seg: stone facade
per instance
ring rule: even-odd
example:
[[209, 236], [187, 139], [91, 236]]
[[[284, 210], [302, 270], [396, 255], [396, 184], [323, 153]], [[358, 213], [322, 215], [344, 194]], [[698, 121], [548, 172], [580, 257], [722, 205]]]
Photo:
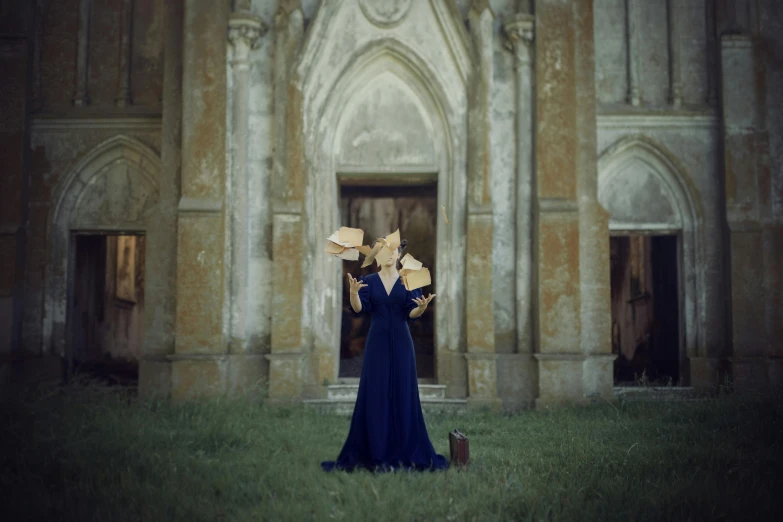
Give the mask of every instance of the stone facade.
[[321, 253], [323, 239], [340, 226], [339, 185], [345, 179], [374, 179], [394, 184], [422, 178], [437, 182], [437, 204], [448, 210], [449, 223], [439, 217], [434, 229], [438, 290], [435, 324], [436, 383], [446, 386], [446, 397], [467, 399], [469, 405], [510, 409], [611, 398], [614, 384], [610, 295], [610, 235], [665, 234], [677, 236], [682, 382], [709, 390], [729, 379], [737, 389], [783, 387], [783, 284], [778, 267], [783, 259], [783, 127], [782, 12], [775, 1], [512, 0], [122, 0], [4, 1], [0, 47], [3, 94], [0, 128], [4, 167], [0, 211], [0, 379], [45, 372], [49, 361], [68, 358], [74, 233], [145, 234], [144, 338], [139, 365], [139, 392], [184, 398], [205, 394], [246, 392], [260, 382], [273, 403], [323, 398], [338, 378], [342, 272], [340, 262]]

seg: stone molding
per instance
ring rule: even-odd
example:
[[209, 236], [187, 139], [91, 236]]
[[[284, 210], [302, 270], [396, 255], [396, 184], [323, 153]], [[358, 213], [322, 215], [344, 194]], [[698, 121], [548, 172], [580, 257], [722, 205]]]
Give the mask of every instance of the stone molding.
[[578, 203], [574, 200], [562, 198], [538, 198], [538, 211], [544, 213], [574, 213], [578, 212]]
[[223, 206], [223, 202], [217, 199], [197, 197], [181, 196], [177, 209], [180, 214], [210, 214], [221, 213]]
[[721, 122], [715, 112], [695, 112], [690, 114], [678, 112], [635, 114], [631, 112], [623, 114], [598, 114], [596, 120], [598, 129], [621, 129], [638, 130], [644, 128], [686, 128], [711, 130], [717, 128]]
[[248, 66], [248, 59], [250, 50], [257, 48], [261, 38], [267, 33], [268, 28], [263, 20], [249, 13], [233, 13], [230, 18], [227, 37], [232, 47], [232, 57], [231, 62], [232, 66], [237, 67]]
[[539, 361], [581, 361], [585, 360], [588, 356], [582, 353], [534, 353], [533, 356]]
[[413, 0], [359, 0], [359, 5], [367, 20], [374, 25], [380, 28], [387, 29], [400, 24], [406, 17], [410, 9]]
[[530, 52], [535, 40], [535, 16], [524, 13], [515, 13], [503, 26], [506, 37], [504, 44], [505, 48], [515, 53], [516, 57], [520, 62], [527, 63], [531, 58]]
[[723, 34], [720, 39], [720, 44], [722, 48], [726, 48], [745, 49], [753, 47], [753, 37], [748, 34]]
[[161, 117], [157, 116], [155, 117], [131, 117], [109, 118], [34, 118], [31, 122], [31, 130], [34, 132], [55, 132], [59, 131], [70, 132], [77, 130], [97, 130], [142, 131], [161, 131]]

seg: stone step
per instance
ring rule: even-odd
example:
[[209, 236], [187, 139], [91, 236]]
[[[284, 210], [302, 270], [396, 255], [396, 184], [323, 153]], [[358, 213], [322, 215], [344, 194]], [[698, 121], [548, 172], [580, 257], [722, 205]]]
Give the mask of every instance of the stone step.
[[[343, 398], [341, 399], [315, 399], [303, 401], [306, 406], [325, 414], [352, 415], [356, 399]], [[422, 409], [428, 413], [463, 413], [467, 411], [467, 400], [463, 399], [421, 399]]]
[[691, 387], [683, 386], [616, 386], [613, 388], [614, 396], [618, 399], [628, 401], [690, 401], [701, 400], [704, 396]]
[[[354, 402], [357, 398], [359, 385], [358, 384], [343, 384], [329, 385], [327, 389], [327, 400], [350, 400]], [[434, 400], [446, 399], [445, 393], [446, 385], [424, 384], [419, 384], [419, 395], [421, 400], [429, 399]]]

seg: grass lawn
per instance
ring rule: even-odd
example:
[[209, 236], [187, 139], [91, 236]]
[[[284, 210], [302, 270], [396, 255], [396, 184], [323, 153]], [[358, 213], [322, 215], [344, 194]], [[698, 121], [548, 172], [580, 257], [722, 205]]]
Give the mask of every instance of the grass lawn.
[[470, 437], [472, 464], [467, 472], [372, 474], [366, 472], [325, 474], [318, 463], [336, 458], [348, 431], [349, 418], [322, 415], [300, 407], [284, 409], [226, 399], [184, 404], [136, 400], [104, 388], [82, 387], [4, 400], [2, 407], [0, 462], [0, 489], [6, 496], [2, 510], [10, 509], [10, 516], [0, 516], [4, 521], [39, 520], [151, 521], [370, 520], [661, 520], [775, 520], [782, 510], [783, 401], [727, 398], [696, 403], [624, 404], [525, 412], [514, 416], [474, 413], [459, 416], [427, 415], [428, 430], [438, 453], [448, 454], [447, 432], [457, 426]]

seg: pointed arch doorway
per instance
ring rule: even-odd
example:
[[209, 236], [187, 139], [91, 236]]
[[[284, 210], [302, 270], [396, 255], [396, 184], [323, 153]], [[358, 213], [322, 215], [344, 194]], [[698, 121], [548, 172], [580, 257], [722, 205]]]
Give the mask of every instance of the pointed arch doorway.
[[[464, 370], [464, 334], [462, 330], [465, 233], [464, 226], [466, 182], [465, 141], [459, 137], [466, 135], [465, 120], [454, 111], [452, 98], [442, 89], [437, 77], [415, 52], [396, 40], [380, 40], [360, 50], [325, 99], [323, 108], [315, 112], [318, 132], [308, 136], [304, 148], [310, 171], [305, 229], [313, 230], [314, 245], [341, 226], [340, 192], [346, 184], [389, 185], [401, 189], [419, 184], [430, 184], [434, 189], [435, 208], [446, 207], [451, 225], [427, 212], [430, 228], [420, 233], [422, 240], [409, 238], [411, 255], [419, 255], [419, 240], [435, 246], [433, 254], [437, 268], [438, 305], [430, 312], [433, 320], [432, 377], [437, 383], [448, 384], [464, 382], [459, 376]], [[345, 282], [342, 263], [320, 254], [321, 247], [313, 257], [312, 320], [314, 385], [339, 379]], [[375, 239], [366, 234], [366, 243]], [[411, 233], [401, 227], [403, 236]], [[383, 234], [394, 231], [368, 231]]]
[[609, 229], [612, 271], [612, 347], [620, 356], [615, 362], [615, 377], [619, 384], [660, 380], [667, 383], [685, 385], [691, 384], [690, 360], [702, 354], [703, 328], [699, 312], [704, 306], [704, 283], [699, 269], [702, 247], [700, 229], [703, 214], [699, 201], [686, 173], [670, 153], [652, 140], [643, 136], [630, 136], [619, 140], [599, 157], [598, 200], [610, 213]]
[[[404, 176], [365, 176], [353, 174], [338, 174], [341, 223], [346, 226], [365, 230], [365, 242], [369, 244], [375, 239], [399, 228], [402, 238], [407, 240], [411, 246], [410, 253], [431, 270], [433, 284], [421, 290], [426, 294], [437, 293], [436, 243], [432, 235], [437, 223], [437, 173], [422, 173], [413, 176], [409, 173]], [[352, 382], [360, 377], [364, 350], [371, 319], [365, 315], [357, 316], [351, 312], [347, 285], [343, 285], [340, 351], [339, 382], [344, 383]], [[437, 304], [434, 299], [428, 307], [428, 312], [418, 320], [409, 324], [416, 354], [417, 375], [421, 383], [434, 383], [436, 373], [435, 362], [435, 316]], [[347, 279], [346, 273], [355, 277], [371, 274], [378, 270], [377, 263], [361, 269], [361, 261], [343, 261], [343, 282]]]

